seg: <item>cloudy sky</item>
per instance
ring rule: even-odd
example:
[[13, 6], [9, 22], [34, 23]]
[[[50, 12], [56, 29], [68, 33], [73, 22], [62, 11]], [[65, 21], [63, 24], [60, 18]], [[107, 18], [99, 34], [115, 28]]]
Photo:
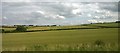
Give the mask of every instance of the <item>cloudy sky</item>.
[[120, 1], [120, 0], [2, 0], [2, 2], [60, 2], [58, 1], [63, 2], [116, 2]]
[[[117, 1], [119, 0], [114, 0], [116, 2], [35, 2], [38, 0], [26, 0], [24, 3], [23, 0], [19, 0], [15, 1], [16, 0], [11, 0], [12, 2], [9, 1], [9, 0], [5, 0], [3, 1], [2, 2], [2, 17], [0, 17], [1, 21], [2, 19], [2, 24], [5, 25], [23, 24], [33, 24], [42, 25], [49, 24], [66, 25], [75, 25], [89, 23], [107, 22], [113, 22], [118, 20], [118, 5]], [[109, 0], [112, 1], [113, 1], [113, 0]]]

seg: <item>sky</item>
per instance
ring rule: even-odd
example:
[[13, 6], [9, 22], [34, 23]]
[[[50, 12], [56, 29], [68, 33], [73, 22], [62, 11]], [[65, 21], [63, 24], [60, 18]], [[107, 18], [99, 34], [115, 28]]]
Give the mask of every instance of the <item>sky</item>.
[[2, 2], [116, 2], [120, 1], [120, 0], [2, 0]]
[[1, 15], [3, 16], [1, 18], [0, 16], [0, 20], [2, 20], [2, 22], [0, 21], [3, 25], [8, 25], [23, 24], [27, 24], [40, 25], [44, 25], [49, 24], [49, 25], [53, 24], [60, 25], [76, 25], [90, 23], [97, 23], [110, 22], [114, 22], [118, 20], [118, 1], [120, 0], [99, 0], [101, 1], [93, 0], [97, 2], [93, 2], [92, 0], [83, 1], [77, 0], [72, 1], [74, 0], [66, 1], [68, 0], [59, 0], [61, 1], [55, 0], [50, 0], [52, 1], [48, 0], [2, 0], [2, 3], [1, 2], [0, 4], [2, 4], [2, 5], [0, 9], [2, 13], [3, 14], [0, 14]]

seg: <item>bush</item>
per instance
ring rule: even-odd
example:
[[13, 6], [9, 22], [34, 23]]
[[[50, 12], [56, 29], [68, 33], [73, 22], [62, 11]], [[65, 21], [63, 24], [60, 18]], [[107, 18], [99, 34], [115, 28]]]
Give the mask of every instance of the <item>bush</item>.
[[102, 46], [106, 44], [101, 40], [97, 40], [93, 43], [98, 46]]
[[20, 32], [24, 32], [27, 31], [27, 28], [23, 26], [17, 26], [16, 31]]
[[4, 29], [0, 29], [0, 33], [3, 33], [5, 30]]

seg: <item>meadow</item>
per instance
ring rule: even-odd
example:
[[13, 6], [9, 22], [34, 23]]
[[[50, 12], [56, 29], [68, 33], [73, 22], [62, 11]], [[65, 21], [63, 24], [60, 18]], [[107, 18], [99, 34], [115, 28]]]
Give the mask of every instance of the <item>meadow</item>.
[[[72, 30], [68, 30], [52, 31], [45, 31], [29, 32], [13, 33], [4, 33], [2, 34], [3, 38], [2, 37], [3, 41], [2, 39], [3, 43], [2, 42], [3, 50], [4, 51], [118, 51], [118, 28], [115, 27], [119, 26], [115, 23], [111, 24], [107, 23], [109, 24], [93, 24], [81, 26], [66, 26], [62, 27], [64, 26], [48, 27], [35, 27], [27, 29], [29, 30], [38, 30], [42, 28], [44, 30], [56, 28], [83, 28], [90, 27], [88, 28], [93, 27], [98, 29], [86, 29]], [[110, 26], [107, 28], [102, 28], [98, 26]], [[95, 43], [97, 40], [101, 40], [97, 42], [101, 43], [99, 44]]]

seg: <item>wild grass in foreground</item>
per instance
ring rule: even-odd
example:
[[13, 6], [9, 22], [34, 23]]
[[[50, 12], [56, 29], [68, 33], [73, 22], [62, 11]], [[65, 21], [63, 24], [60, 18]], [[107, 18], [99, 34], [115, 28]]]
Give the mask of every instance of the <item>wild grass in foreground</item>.
[[16, 48], [12, 49], [13, 48], [8, 49], [8, 48], [2, 50], [7, 51], [118, 51], [118, 43], [106, 43], [100, 40], [98, 40], [93, 43], [87, 43], [73, 44], [54, 44], [56, 45], [48, 44], [37, 44], [27, 47]]

